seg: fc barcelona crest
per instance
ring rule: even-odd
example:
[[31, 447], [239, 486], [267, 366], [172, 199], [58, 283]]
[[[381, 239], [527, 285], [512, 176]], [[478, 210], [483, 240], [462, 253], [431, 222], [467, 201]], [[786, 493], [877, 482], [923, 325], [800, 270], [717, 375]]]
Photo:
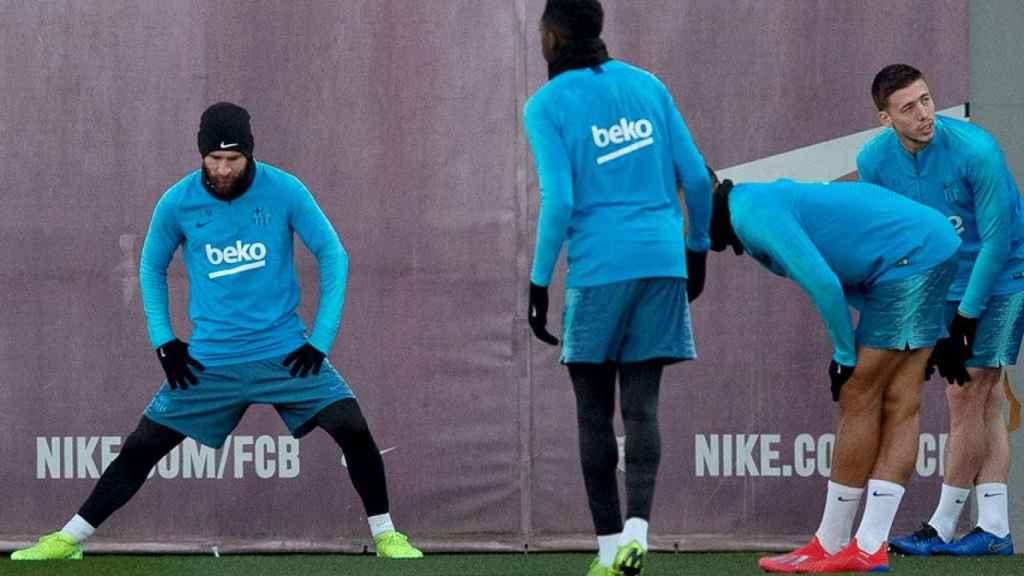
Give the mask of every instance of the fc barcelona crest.
[[258, 207], [253, 210], [253, 219], [258, 227], [265, 227], [269, 225], [271, 220], [271, 215], [269, 211], [265, 210], [261, 207]]

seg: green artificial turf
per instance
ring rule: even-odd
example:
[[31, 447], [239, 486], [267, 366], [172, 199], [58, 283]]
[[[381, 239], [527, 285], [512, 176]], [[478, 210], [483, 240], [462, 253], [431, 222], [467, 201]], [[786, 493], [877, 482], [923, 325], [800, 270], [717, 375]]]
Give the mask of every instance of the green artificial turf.
[[[182, 575], [267, 576], [295, 575], [300, 576], [392, 576], [446, 576], [477, 575], [500, 576], [547, 576], [584, 575], [592, 554], [532, 553], [527, 554], [438, 554], [416, 561], [385, 561], [366, 555], [255, 555], [214, 557], [210, 556], [152, 556], [92, 555], [81, 561], [49, 562], [15, 562], [0, 559], [0, 572], [3, 576], [29, 574], [88, 576], [92, 575], [115, 576], [121, 575], [160, 576]], [[755, 563], [762, 553], [652, 553], [649, 558], [645, 576], [668, 576], [703, 575], [724, 576], [761, 574]], [[972, 559], [950, 558], [892, 558], [892, 574], [902, 576], [1024, 576], [1024, 555], [1011, 557]]]

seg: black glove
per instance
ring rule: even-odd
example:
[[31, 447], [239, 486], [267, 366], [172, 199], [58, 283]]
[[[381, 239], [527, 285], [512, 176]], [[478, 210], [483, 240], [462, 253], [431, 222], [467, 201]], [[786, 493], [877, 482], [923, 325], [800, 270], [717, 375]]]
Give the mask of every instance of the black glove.
[[308, 343], [306, 343], [289, 354], [284, 360], [283, 365], [287, 367], [291, 365], [290, 375], [294, 378], [297, 374], [300, 378], [305, 378], [311, 371], [315, 376], [320, 373], [321, 366], [325, 358], [326, 354], [317, 349]]
[[559, 340], [547, 331], [546, 327], [548, 307], [549, 307], [548, 288], [531, 283], [529, 291], [529, 311], [528, 322], [535, 336], [540, 340], [545, 343], [555, 346], [559, 345]]
[[924, 381], [927, 382], [932, 377], [935, 372], [937, 363], [935, 348], [934, 346], [926, 363], [924, 374]]
[[189, 385], [196, 386], [198, 383], [198, 379], [189, 368], [190, 365], [203, 372], [206, 368], [188, 354], [188, 344], [178, 339], [174, 339], [158, 347], [156, 351], [159, 360], [165, 373], [167, 381], [172, 389], [188, 390]]
[[852, 375], [855, 367], [841, 364], [832, 359], [829, 368], [829, 375], [831, 383], [831, 392], [833, 401], [838, 403], [840, 396], [840, 392], [842, 387], [849, 379]]
[[946, 379], [949, 384], [956, 383], [961, 386], [971, 380], [966, 368], [966, 363], [973, 355], [973, 347], [977, 330], [978, 318], [969, 318], [957, 312], [955, 317], [949, 328], [949, 337], [942, 339], [937, 342], [932, 354], [934, 364], [942, 377]]
[[692, 302], [697, 299], [702, 292], [704, 288], [706, 276], [706, 269], [707, 251], [701, 252], [692, 251], [686, 248], [686, 260], [688, 277], [687, 280], [687, 289], [688, 301]]

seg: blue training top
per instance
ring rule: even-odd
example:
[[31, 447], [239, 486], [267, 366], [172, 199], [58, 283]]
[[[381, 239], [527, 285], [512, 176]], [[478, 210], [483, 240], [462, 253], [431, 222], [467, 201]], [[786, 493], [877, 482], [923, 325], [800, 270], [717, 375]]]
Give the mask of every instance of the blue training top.
[[961, 242], [941, 213], [878, 186], [852, 182], [820, 183], [800, 183], [790, 180], [779, 180], [771, 183], [737, 184], [729, 196], [731, 221], [737, 235], [751, 256], [778, 275], [792, 279], [807, 293], [817, 308], [829, 332], [835, 350], [833, 359], [842, 364], [856, 365], [855, 337], [845, 292], [863, 294], [875, 285], [905, 278], [928, 270], [946, 261], [956, 253]]
[[1024, 203], [997, 143], [992, 136], [979, 126], [947, 117], [936, 116], [933, 140], [914, 156], [902, 146], [894, 130], [887, 130], [869, 141], [858, 155], [857, 163], [861, 180], [881, 185], [938, 210], [947, 216], [962, 240], [958, 273], [948, 296], [949, 301], [960, 301], [959, 309], [965, 316], [977, 318], [983, 313], [990, 295], [1015, 293], [1024, 290]]
[[[542, 199], [531, 282], [543, 286], [549, 285], [563, 242], [568, 242], [567, 287], [583, 287], [646, 277], [686, 277], [685, 248], [701, 252], [709, 249], [710, 183], [704, 161], [666, 87], [651, 73], [614, 59], [594, 68], [570, 70], [555, 77], [534, 94], [525, 106], [525, 126], [534, 154]], [[683, 184], [689, 227], [684, 246], [683, 219], [676, 185]]]
[[293, 232], [297, 233], [319, 263], [320, 303], [308, 343], [327, 354], [340, 326], [347, 277], [348, 257], [336, 233], [308, 190], [296, 177], [267, 164], [256, 162], [256, 173], [249, 190], [231, 202], [216, 199], [202, 184], [202, 170], [194, 171], [170, 188], [157, 203], [142, 251], [140, 281], [150, 340], [154, 348], [175, 338], [168, 306], [167, 268], [178, 246], [183, 246], [183, 259], [189, 278], [190, 317], [194, 325], [189, 352], [202, 363], [217, 366], [252, 361], [287, 354], [305, 343], [305, 326], [297, 312], [300, 290], [293, 263]]

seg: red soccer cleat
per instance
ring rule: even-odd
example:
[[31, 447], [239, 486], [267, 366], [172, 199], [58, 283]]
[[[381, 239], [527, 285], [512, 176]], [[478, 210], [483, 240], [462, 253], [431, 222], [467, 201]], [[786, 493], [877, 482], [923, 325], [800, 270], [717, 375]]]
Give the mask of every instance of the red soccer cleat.
[[853, 538], [847, 547], [833, 555], [817, 561], [802, 564], [798, 570], [799, 573], [816, 573], [857, 572], [889, 572], [888, 549], [887, 543], [883, 542], [878, 551], [873, 554], [869, 554], [859, 548], [856, 538]]
[[818, 539], [815, 535], [808, 544], [788, 554], [761, 558], [758, 562], [758, 567], [767, 572], [782, 573], [790, 573], [803, 572], [798, 569], [806, 564], [820, 561], [830, 557], [826, 550], [822, 547]]

